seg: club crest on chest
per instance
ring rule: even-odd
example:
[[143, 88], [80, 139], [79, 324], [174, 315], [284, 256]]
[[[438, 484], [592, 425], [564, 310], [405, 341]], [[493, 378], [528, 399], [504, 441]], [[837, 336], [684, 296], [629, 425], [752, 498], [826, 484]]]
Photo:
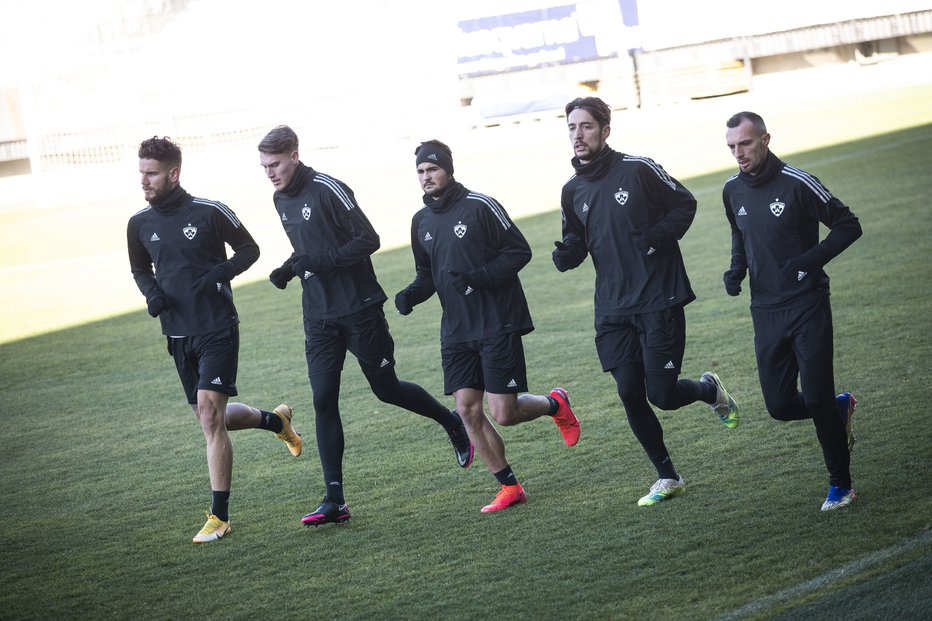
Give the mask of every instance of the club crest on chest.
[[458, 238], [463, 238], [467, 230], [467, 226], [460, 222], [453, 227], [453, 231]]
[[198, 230], [197, 227], [193, 226], [189, 223], [189, 225], [183, 228], [183, 233], [188, 240], [193, 240], [196, 235]]
[[629, 195], [628, 191], [619, 188], [617, 192], [614, 193], [614, 198], [620, 205], [624, 206], [628, 199]]
[[770, 204], [770, 209], [774, 216], [779, 217], [783, 212], [785, 208], [785, 203], [779, 201], [779, 199], [777, 199]]
[[302, 217], [307, 221], [309, 220], [311, 213], [311, 209], [306, 203], [302, 209]]

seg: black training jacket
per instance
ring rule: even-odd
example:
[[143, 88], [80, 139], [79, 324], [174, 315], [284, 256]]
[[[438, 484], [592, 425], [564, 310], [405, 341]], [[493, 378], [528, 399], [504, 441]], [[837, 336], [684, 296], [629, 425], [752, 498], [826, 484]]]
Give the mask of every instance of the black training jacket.
[[624, 154], [605, 146], [593, 160], [583, 166], [575, 157], [572, 161], [576, 174], [563, 186], [561, 198], [563, 243], [575, 253], [575, 259], [568, 269], [579, 266], [588, 254], [592, 256], [595, 273], [594, 311], [597, 316], [638, 314], [686, 304], [695, 299], [685, 268], [678, 242], [690, 227], [697, 209], [696, 199], [687, 189], [650, 158]]
[[386, 296], [378, 282], [370, 257], [380, 246], [379, 236], [359, 207], [350, 188], [343, 182], [299, 163], [299, 167], [287, 188], [274, 192], [273, 201], [283, 227], [294, 249], [293, 256], [308, 256], [314, 261], [315, 269], [298, 276], [303, 286], [302, 302], [304, 317], [308, 319], [329, 319], [350, 315], [366, 307], [384, 303]]
[[[170, 336], [192, 336], [209, 333], [239, 323], [229, 280], [250, 267], [259, 258], [259, 247], [231, 209], [219, 202], [193, 197], [179, 186], [158, 204], [150, 204], [129, 219], [127, 230], [128, 253], [132, 274], [139, 289], [148, 300], [160, 290], [168, 299], [168, 308], [159, 315], [163, 334]], [[210, 270], [219, 266], [222, 273], [220, 285], [203, 295], [196, 295], [191, 285]], [[227, 260], [226, 243], [233, 249], [234, 255]]]
[[[440, 337], [442, 343], [468, 342], [514, 332], [527, 335], [534, 328], [518, 273], [532, 259], [529, 244], [501, 205], [491, 197], [467, 190], [461, 183], [453, 181], [438, 201], [424, 194], [425, 206], [413, 216], [411, 230], [411, 242], [417, 276], [408, 289], [413, 304], [427, 300], [436, 290], [443, 308]], [[466, 274], [475, 286], [470, 293], [455, 289], [450, 271]]]
[[[751, 309], [778, 309], [809, 302], [812, 298], [829, 295], [829, 277], [821, 267], [860, 237], [862, 231], [858, 218], [813, 175], [784, 163], [773, 154], [769, 153], [758, 174], [753, 176], [741, 172], [728, 179], [723, 186], [723, 203], [732, 233], [731, 269], [747, 269], [750, 276]], [[797, 283], [783, 275], [781, 267], [784, 262], [806, 254], [818, 257], [819, 267]], [[826, 238], [819, 243], [819, 222], [831, 229]]]

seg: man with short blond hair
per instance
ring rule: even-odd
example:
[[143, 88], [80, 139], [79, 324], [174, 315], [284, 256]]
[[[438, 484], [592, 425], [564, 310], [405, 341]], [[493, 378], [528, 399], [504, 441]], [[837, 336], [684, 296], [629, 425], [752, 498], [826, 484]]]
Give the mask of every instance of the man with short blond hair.
[[380, 247], [379, 237], [357, 203], [351, 189], [344, 182], [309, 167], [300, 160], [298, 135], [284, 124], [271, 130], [258, 145], [260, 163], [275, 190], [272, 198], [279, 218], [294, 251], [268, 278], [281, 290], [296, 276], [301, 283], [306, 360], [316, 416], [316, 435], [326, 492], [318, 508], [302, 518], [303, 525], [341, 524], [350, 519], [343, 483], [344, 434], [339, 407], [341, 375], [347, 351], [354, 354], [376, 398], [435, 421], [446, 431], [459, 466], [467, 469], [473, 460], [473, 446], [458, 414], [449, 410], [417, 384], [399, 380], [395, 372], [394, 345], [382, 308], [386, 297], [377, 280], [370, 256]]

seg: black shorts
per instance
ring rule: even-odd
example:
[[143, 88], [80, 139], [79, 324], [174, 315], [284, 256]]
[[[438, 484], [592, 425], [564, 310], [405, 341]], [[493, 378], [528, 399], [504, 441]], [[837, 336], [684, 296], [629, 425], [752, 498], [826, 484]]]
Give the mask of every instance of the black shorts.
[[347, 351], [351, 352], [357, 359], [360, 367], [366, 375], [374, 374], [385, 368], [393, 367], [395, 363], [393, 355], [394, 343], [381, 305], [375, 305], [363, 309], [351, 315], [332, 319], [320, 320], [304, 320], [305, 338], [305, 350], [309, 376], [342, 371]]
[[237, 395], [236, 380], [238, 365], [239, 333], [237, 325], [207, 334], [185, 337], [167, 337], [168, 352], [173, 357], [177, 371], [189, 404], [197, 404], [197, 390], [209, 390], [231, 396]]
[[769, 410], [777, 409], [779, 404], [795, 400], [800, 386], [808, 403], [826, 403], [834, 400], [833, 345], [833, 326], [830, 300], [828, 296], [814, 300], [805, 306], [776, 310], [752, 310], [751, 314], [754, 328], [754, 338], [759, 377], [765, 402]]
[[526, 366], [521, 334], [515, 332], [481, 340], [441, 345], [442, 364], [444, 373], [444, 390], [446, 395], [450, 395], [459, 389], [472, 388], [495, 394], [512, 394], [527, 392]]
[[679, 375], [685, 348], [686, 328], [684, 306], [677, 306], [666, 309], [640, 314], [613, 316], [595, 316], [595, 343], [603, 372], [627, 365], [643, 365], [645, 373], [656, 375]]

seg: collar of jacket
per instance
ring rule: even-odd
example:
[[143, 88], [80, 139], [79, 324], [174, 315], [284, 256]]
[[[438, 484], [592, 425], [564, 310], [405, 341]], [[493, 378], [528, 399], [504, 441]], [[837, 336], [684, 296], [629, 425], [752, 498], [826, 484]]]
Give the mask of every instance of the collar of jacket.
[[150, 204], [157, 212], [164, 213], [169, 213], [178, 209], [189, 198], [189, 194], [178, 184], [163, 200], [156, 202], [150, 202]]
[[748, 185], [752, 187], [762, 186], [772, 180], [783, 168], [785, 164], [776, 156], [772, 152], [768, 152], [768, 154], [758, 173], [753, 175], [743, 172], [739, 172], [739, 177]]
[[425, 193], [422, 198], [425, 205], [438, 214], [446, 211], [469, 191], [459, 182], [453, 180], [438, 198], [431, 197]]
[[281, 192], [290, 197], [296, 196], [303, 188], [307, 180], [314, 172], [313, 168], [306, 166], [303, 162], [299, 161], [294, 174], [290, 182]]
[[571, 163], [576, 171], [576, 174], [590, 181], [599, 179], [607, 173], [611, 166], [615, 151], [606, 144], [593, 160], [583, 164], [579, 161], [578, 157], [573, 157]]

